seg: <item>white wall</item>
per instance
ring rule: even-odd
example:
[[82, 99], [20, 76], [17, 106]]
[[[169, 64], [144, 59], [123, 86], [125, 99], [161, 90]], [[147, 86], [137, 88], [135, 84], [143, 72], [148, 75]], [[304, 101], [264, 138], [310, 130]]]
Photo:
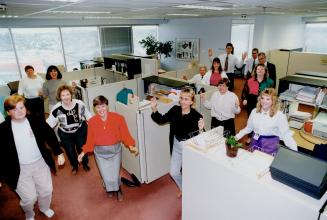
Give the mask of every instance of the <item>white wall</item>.
[[262, 18], [264, 21], [262, 43], [260, 49], [264, 51], [272, 50], [277, 49], [291, 49], [300, 48], [304, 47], [304, 33], [305, 25], [302, 21], [302, 17], [296, 16], [260, 16], [256, 18], [258, 20]]
[[[231, 17], [226, 17], [203, 18], [183, 19], [179, 19], [169, 20], [167, 23], [159, 25], [159, 33], [160, 41], [174, 40], [177, 38], [200, 38], [200, 63], [206, 64], [209, 69], [210, 68], [207, 53], [208, 48], [213, 48], [216, 56], [224, 52], [225, 44], [230, 41], [231, 35], [231, 29], [232, 19], [239, 19], [239, 17]], [[254, 16], [249, 18], [255, 20], [255, 31], [253, 46], [258, 48], [262, 51], [267, 51], [277, 49], [291, 49], [303, 47], [304, 39], [304, 29], [305, 25], [302, 21], [302, 17], [298, 16]], [[171, 58], [161, 58], [161, 68], [169, 70], [175, 70], [187, 68], [188, 62], [181, 61], [175, 59], [175, 52], [174, 50]]]
[[[224, 48], [226, 43], [230, 41], [231, 29], [231, 17], [216, 17], [214, 18], [207, 18], [179, 19], [169, 20], [168, 23], [159, 25], [159, 41], [165, 41], [172, 40], [175, 42], [177, 38], [200, 38], [200, 63], [206, 64], [209, 68], [209, 62], [207, 52], [209, 48], [214, 48], [214, 56], [224, 52]], [[171, 58], [162, 58], [161, 63], [161, 68], [169, 70], [174, 70], [185, 69], [189, 63], [185, 61], [176, 60], [175, 57], [175, 50], [174, 50]]]

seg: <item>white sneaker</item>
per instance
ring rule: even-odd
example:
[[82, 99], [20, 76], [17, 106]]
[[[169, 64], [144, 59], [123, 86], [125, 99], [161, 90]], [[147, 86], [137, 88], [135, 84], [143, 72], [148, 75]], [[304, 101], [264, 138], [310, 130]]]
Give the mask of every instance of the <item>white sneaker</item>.
[[54, 211], [51, 209], [49, 209], [45, 211], [41, 211], [46, 217], [50, 218], [54, 215]]
[[26, 218], [26, 220], [35, 220], [34, 217], [30, 217], [32, 218]]

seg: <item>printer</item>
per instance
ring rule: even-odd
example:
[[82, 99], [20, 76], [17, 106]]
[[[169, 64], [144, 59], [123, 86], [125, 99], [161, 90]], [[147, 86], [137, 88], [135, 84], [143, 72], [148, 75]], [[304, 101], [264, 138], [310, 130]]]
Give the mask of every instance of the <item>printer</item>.
[[317, 116], [313, 121], [313, 125], [312, 134], [315, 136], [320, 137], [326, 139], [327, 139], [327, 113], [325, 112], [319, 112]]

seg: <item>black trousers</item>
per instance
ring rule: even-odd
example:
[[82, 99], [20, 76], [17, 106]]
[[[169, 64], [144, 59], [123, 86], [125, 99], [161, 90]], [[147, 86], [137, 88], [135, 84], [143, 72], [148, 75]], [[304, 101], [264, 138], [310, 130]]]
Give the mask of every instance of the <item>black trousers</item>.
[[211, 123], [211, 127], [214, 128], [219, 126], [223, 126], [224, 130], [224, 134], [227, 131], [229, 131], [229, 135], [235, 135], [235, 123], [234, 118], [232, 118], [227, 120], [221, 121], [214, 117], [212, 117]]
[[34, 98], [30, 99], [26, 98], [25, 97], [26, 101], [25, 105], [30, 114], [35, 117], [41, 118], [45, 120], [44, 109], [44, 101], [42, 97], [36, 97], [38, 98]]
[[226, 74], [228, 77], [229, 81], [229, 85], [228, 89], [229, 91], [233, 91], [234, 89], [234, 80], [235, 76], [234, 73], [230, 72], [232, 73], [226, 73]]

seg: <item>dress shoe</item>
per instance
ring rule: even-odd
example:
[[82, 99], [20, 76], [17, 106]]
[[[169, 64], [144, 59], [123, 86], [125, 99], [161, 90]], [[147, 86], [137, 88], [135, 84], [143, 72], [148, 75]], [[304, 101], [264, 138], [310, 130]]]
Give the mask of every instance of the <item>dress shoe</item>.
[[120, 203], [121, 202], [123, 201], [123, 195], [121, 190], [120, 188], [117, 192], [117, 199]]
[[84, 172], [85, 171], [87, 172], [90, 171], [90, 167], [87, 165], [83, 165]]

